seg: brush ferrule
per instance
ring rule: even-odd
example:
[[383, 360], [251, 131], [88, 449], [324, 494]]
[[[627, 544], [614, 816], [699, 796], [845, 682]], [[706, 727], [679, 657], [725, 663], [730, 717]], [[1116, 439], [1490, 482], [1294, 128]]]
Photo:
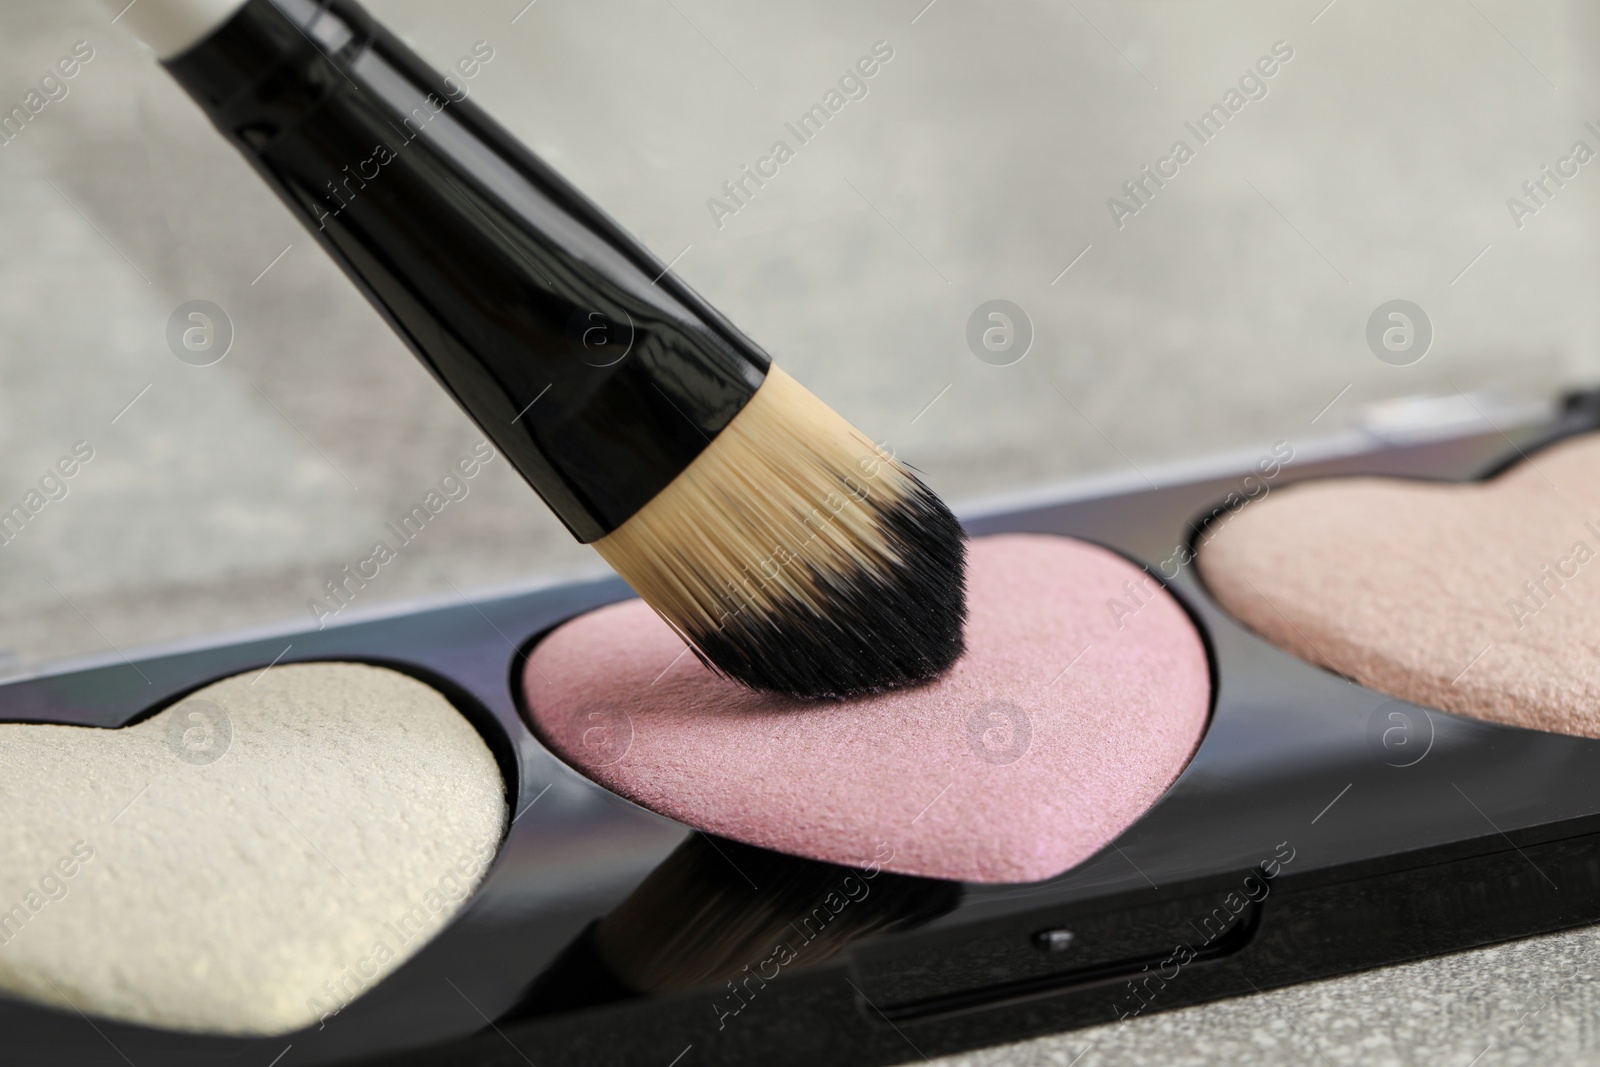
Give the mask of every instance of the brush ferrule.
[[437, 74], [357, 5], [339, 0], [251, 0], [214, 34], [164, 64], [579, 539], [593, 542], [620, 526], [676, 479], [738, 413], [763, 382], [770, 360], [609, 218], [467, 99], [466, 81]]

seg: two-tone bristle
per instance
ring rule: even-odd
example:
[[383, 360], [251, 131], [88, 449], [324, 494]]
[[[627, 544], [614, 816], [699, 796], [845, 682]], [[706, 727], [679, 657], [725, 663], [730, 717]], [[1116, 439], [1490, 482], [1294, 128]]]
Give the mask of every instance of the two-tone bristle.
[[929, 680], [948, 668], [963, 651], [965, 546], [962, 528], [946, 506], [910, 471], [775, 365], [750, 402], [683, 473], [623, 525], [593, 545], [603, 557], [713, 668], [744, 684], [809, 699], [854, 696]]

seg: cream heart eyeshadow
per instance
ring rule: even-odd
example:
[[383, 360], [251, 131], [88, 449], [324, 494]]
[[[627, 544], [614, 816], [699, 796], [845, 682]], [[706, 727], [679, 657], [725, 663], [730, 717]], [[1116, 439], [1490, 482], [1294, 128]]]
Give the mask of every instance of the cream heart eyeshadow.
[[402, 674], [361, 664], [283, 665], [211, 684], [149, 719], [116, 731], [57, 725], [0, 725], [0, 806], [8, 817], [0, 848], [0, 989], [70, 1011], [151, 1026], [216, 1033], [276, 1034], [316, 1024], [403, 964], [447, 924], [493, 860], [508, 816], [503, 782], [494, 757], [478, 733], [437, 691]]
[[0, 682], [0, 1020], [7, 1062], [212, 1067], [217, 1063], [394, 1065], [823, 1063], [877, 1067], [1070, 1029], [1600, 920], [1600, 748], [1595, 717], [1600, 509], [1600, 395], [1573, 401], [1558, 416], [1345, 452], [1286, 442], [1250, 459], [1147, 473], [1119, 490], [1097, 481], [970, 516], [967, 653], [938, 681], [842, 703], [781, 701], [718, 678], [616, 579], [451, 600], [296, 632], [238, 635]]

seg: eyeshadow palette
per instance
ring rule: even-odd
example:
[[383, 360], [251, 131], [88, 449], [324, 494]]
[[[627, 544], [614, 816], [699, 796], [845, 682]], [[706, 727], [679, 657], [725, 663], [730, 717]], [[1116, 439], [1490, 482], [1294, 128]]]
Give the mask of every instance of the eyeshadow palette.
[[[416, 870], [363, 865], [337, 894], [327, 868], [277, 905], [282, 938], [246, 937], [250, 849], [228, 836], [227, 803], [207, 815], [215, 841], [192, 851], [170, 907], [195, 919], [184, 941], [165, 943], [135, 909], [93, 928], [95, 864], [120, 855], [119, 882], [138, 884], [184, 830], [105, 801], [41, 834], [10, 804], [9, 834], [38, 836], [39, 878], [52, 878], [13, 946], [0, 946], [0, 1026], [20, 1060], [86, 1064], [574, 1064], [899, 1063], [1600, 920], [1600, 742], [1407, 702], [1316, 664], [1339, 664], [1304, 625], [1240, 624], [1200, 579], [1193, 562], [1253, 524], [1271, 549], [1244, 553], [1238, 585], [1301, 620], [1257, 562], [1295, 558], [1265, 520], [1313, 479], [1358, 476], [1465, 483], [1541, 457], [1547, 444], [1600, 427], [1600, 398], [1577, 396], [1551, 421], [1346, 447], [1297, 448], [1130, 486], [1079, 488], [970, 516], [976, 593], [1002, 568], [1025, 563], [989, 604], [974, 596], [973, 672], [942, 682], [960, 694], [936, 708], [914, 692], [863, 702], [861, 730], [798, 743], [816, 709], [744, 708], [770, 719], [732, 763], [691, 711], [739, 730], [738, 701], [688, 657], [673, 662], [617, 580], [487, 597], [300, 632], [270, 633], [80, 666], [0, 685], [1, 732], [83, 727], [161, 735], [126, 787], [148, 779], [150, 797], [193, 769], [284, 805], [282, 825], [263, 823], [277, 865], [335, 866], [349, 853], [324, 833], [365, 837], [423, 810], [462, 827], [458, 848], [418, 853]], [[260, 787], [248, 754], [254, 719], [231, 703], [253, 686], [285, 686], [310, 664], [361, 664], [435, 694], [482, 738], [505, 789], [448, 787], [471, 744], [418, 740], [387, 755], [369, 725], [396, 698], [355, 687], [364, 733], [326, 732], [295, 773]], [[105, 1006], [91, 985], [26, 986], [10, 949], [50, 926], [92, 932], [91, 949], [114, 958], [133, 940], [183, 961], [198, 943], [220, 956], [260, 956], [258, 996], [303, 1022], [183, 1025]], [[435, 919], [380, 976], [356, 946], [322, 954], [295, 916], [393, 941], [418, 907]], [[1345, 555], [1319, 588], [1361, 585], [1375, 553], [1406, 548], [1398, 536]], [[107, 779], [89, 759], [63, 772], [62, 796], [83, 797]], [[457, 864], [486, 825], [505, 827], [486, 871]], [[1159, 734], [1189, 700], [1197, 701], [1193, 736]], [[318, 793], [361, 800], [343, 821], [316, 807]], [[294, 701], [316, 703], [317, 676], [301, 675]], [[937, 772], [921, 782], [907, 768], [932, 751]], [[220, 758], [207, 759], [221, 722], [234, 734]], [[328, 756], [355, 770], [332, 789]], [[285, 944], [316, 965], [280, 967]], [[130, 1002], [168, 995], [123, 983]], [[450, 908], [432, 908], [430, 891], [449, 884]], [[245, 895], [205, 906], [219, 884]], [[0, 733], [0, 762], [25, 750]], [[1091, 558], [1106, 584], [1080, 587]], [[1404, 516], [1372, 514], [1363, 521], [1404, 527]], [[1142, 766], [1142, 790], [1118, 790]]]

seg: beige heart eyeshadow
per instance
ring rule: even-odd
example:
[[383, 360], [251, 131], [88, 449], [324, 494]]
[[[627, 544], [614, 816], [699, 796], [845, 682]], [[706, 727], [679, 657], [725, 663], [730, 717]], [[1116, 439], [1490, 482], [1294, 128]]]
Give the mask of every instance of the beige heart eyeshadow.
[[1589, 434], [1551, 446], [1489, 481], [1462, 485], [1382, 478], [1343, 478], [1306, 482], [1277, 491], [1226, 519], [1198, 554], [1200, 572], [1216, 599], [1246, 625], [1285, 650], [1397, 698], [1486, 720], [1600, 738], [1600, 505], [1600, 434]]

